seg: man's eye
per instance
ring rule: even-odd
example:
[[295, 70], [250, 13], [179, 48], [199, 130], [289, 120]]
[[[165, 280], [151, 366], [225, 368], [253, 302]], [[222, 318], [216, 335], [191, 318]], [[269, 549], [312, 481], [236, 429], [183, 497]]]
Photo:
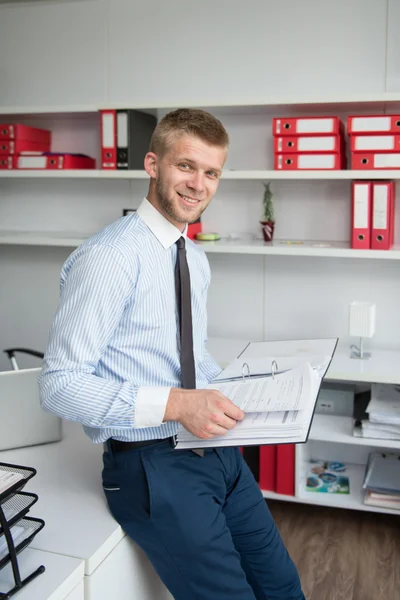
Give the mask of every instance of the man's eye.
[[181, 163], [179, 166], [182, 168], [186, 169], [190, 168], [188, 164], [186, 163]]
[[218, 176], [218, 174], [214, 171], [209, 171], [208, 174], [209, 175], [214, 178], [217, 178]]

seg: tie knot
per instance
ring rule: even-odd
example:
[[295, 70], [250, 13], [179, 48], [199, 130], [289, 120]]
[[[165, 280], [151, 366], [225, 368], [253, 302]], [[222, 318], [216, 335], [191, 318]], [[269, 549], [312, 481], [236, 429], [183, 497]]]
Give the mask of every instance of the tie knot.
[[176, 242], [178, 249], [184, 249], [185, 247], [185, 239], [182, 235]]

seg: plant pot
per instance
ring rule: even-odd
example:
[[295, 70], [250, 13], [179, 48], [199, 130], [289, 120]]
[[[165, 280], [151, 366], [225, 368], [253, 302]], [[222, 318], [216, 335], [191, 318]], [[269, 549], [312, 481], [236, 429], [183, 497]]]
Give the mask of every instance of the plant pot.
[[275, 222], [271, 221], [260, 221], [261, 226], [262, 224], [262, 228], [264, 239], [267, 243], [268, 242], [272, 241], [274, 232], [274, 228]]

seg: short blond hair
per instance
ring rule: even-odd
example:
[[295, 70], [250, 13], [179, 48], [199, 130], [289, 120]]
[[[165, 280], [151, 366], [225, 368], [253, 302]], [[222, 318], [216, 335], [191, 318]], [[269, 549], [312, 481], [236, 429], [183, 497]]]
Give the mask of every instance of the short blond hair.
[[229, 137], [227, 132], [221, 122], [211, 114], [205, 111], [200, 109], [180, 108], [165, 115], [157, 125], [152, 135], [149, 150], [160, 156], [164, 155], [168, 149], [169, 145], [181, 135], [186, 134], [192, 135], [211, 145], [227, 148], [229, 144]]

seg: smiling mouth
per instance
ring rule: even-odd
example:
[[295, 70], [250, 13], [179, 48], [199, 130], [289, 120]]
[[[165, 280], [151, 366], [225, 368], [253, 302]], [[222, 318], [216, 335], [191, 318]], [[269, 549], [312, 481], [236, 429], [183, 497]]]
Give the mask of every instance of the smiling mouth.
[[180, 197], [187, 203], [193, 205], [195, 205], [201, 202], [201, 200], [186, 196], [178, 192], [177, 192]]

